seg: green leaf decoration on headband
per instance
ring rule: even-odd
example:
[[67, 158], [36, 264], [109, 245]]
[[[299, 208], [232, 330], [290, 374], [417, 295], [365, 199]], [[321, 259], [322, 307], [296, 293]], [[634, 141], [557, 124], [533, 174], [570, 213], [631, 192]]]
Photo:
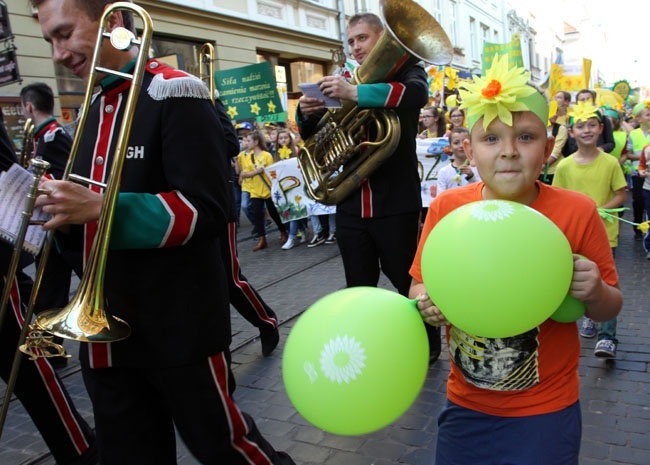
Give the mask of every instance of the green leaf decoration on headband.
[[519, 111], [534, 111], [522, 99], [538, 92], [532, 87], [526, 84], [531, 74], [521, 67], [515, 67], [508, 69], [508, 54], [500, 56], [496, 54], [493, 63], [484, 76], [473, 76], [473, 82], [463, 82], [459, 91], [462, 102], [459, 108], [468, 110], [468, 120], [477, 121], [483, 115], [483, 126], [485, 130], [496, 117], [504, 123], [509, 126], [513, 125], [512, 112]]
[[580, 122], [585, 122], [592, 118], [597, 118], [599, 121], [601, 118], [597, 107], [591, 104], [590, 102], [581, 101], [569, 109], [569, 113], [571, 124], [574, 124]]

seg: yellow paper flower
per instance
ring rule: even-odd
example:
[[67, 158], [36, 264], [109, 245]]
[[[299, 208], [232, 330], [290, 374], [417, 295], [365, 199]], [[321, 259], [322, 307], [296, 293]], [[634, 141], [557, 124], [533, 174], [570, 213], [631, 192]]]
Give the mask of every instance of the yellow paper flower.
[[585, 122], [591, 118], [596, 118], [600, 119], [598, 111], [598, 108], [591, 104], [590, 102], [581, 101], [569, 109], [569, 115], [573, 124], [581, 121]]
[[468, 111], [468, 119], [474, 115], [483, 116], [483, 126], [485, 130], [493, 120], [498, 117], [505, 124], [512, 127], [512, 112], [529, 110], [525, 104], [516, 100], [533, 94], [536, 90], [526, 84], [531, 74], [519, 66], [508, 70], [508, 54], [501, 57], [497, 54], [491, 66], [483, 77], [474, 76], [472, 82], [463, 83], [459, 90], [462, 101], [460, 108]]
[[452, 90], [456, 88], [457, 87], [457, 83], [458, 75], [456, 70], [450, 67], [446, 67], [445, 70], [445, 74], [448, 79], [447, 82], [447, 86], [446, 84], [447, 89]]
[[641, 223], [636, 227], [644, 234], [646, 234], [650, 228], [650, 221], [646, 221]]
[[292, 152], [292, 150], [288, 147], [280, 147], [278, 150], [278, 154], [280, 159], [282, 160], [291, 158]]

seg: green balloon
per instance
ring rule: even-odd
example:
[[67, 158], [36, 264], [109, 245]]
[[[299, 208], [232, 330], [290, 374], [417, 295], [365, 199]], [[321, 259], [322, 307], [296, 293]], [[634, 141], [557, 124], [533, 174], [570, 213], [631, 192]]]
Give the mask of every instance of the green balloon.
[[368, 287], [354, 287], [335, 292], [317, 301], [298, 320], [288, 336], [283, 353], [282, 374], [288, 396], [298, 412], [312, 424], [328, 432], [343, 435], [359, 435], [373, 432], [390, 424], [402, 415], [416, 399], [423, 385], [428, 368], [428, 344], [424, 324], [413, 302], [402, 295], [387, 290]]
[[[576, 321], [585, 314], [586, 310], [585, 304], [581, 301], [573, 297], [568, 293], [558, 308], [550, 317], [553, 320], [562, 323], [571, 323]], [[582, 255], [578, 254], [583, 259], [587, 258]]]
[[555, 321], [562, 323], [571, 323], [576, 321], [585, 314], [586, 309], [584, 303], [568, 294], [567, 295], [556, 311], [552, 314], [550, 318]]
[[557, 309], [568, 292], [573, 272], [573, 258], [570, 245], [562, 231], [550, 220], [535, 210], [522, 204], [503, 200], [485, 200], [464, 205], [445, 216], [431, 231], [423, 249], [421, 265], [424, 284], [431, 298], [452, 325], [469, 334], [491, 338], [511, 337], [529, 331], [543, 322]]

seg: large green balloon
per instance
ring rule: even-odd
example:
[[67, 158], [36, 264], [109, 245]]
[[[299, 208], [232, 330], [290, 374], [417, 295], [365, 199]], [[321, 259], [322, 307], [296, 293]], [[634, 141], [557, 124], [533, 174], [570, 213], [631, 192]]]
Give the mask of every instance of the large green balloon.
[[416, 399], [423, 385], [428, 367], [428, 344], [424, 324], [413, 302], [403, 296], [387, 290], [368, 287], [356, 287], [335, 292], [317, 301], [299, 319], [288, 336], [284, 350], [282, 366], [283, 378], [288, 396], [298, 412], [314, 425], [328, 432], [343, 435], [356, 435], [369, 433], [385, 427], [403, 414]]
[[429, 295], [450, 322], [463, 331], [473, 335], [491, 338], [511, 337], [528, 331], [546, 320], [558, 307], [567, 294], [573, 273], [573, 259], [570, 244], [560, 229], [550, 220], [535, 210], [522, 204], [500, 200], [485, 200], [464, 205], [445, 216], [431, 231], [423, 250], [421, 264], [423, 280]]

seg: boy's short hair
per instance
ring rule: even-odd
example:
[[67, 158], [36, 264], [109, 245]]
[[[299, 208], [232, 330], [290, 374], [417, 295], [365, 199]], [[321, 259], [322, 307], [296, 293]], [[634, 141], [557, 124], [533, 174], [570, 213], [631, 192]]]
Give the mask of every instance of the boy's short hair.
[[596, 102], [597, 96], [596, 92], [590, 89], [584, 88], [586, 89], [582, 89], [576, 93], [576, 102], [578, 102], [578, 99], [581, 94], [589, 93], [591, 95], [593, 102]]
[[468, 136], [470, 135], [470, 133], [468, 129], [464, 127], [463, 127], [455, 126], [457, 127], [453, 127], [450, 132], [449, 139], [451, 140], [452, 135], [457, 134], [464, 134]]

